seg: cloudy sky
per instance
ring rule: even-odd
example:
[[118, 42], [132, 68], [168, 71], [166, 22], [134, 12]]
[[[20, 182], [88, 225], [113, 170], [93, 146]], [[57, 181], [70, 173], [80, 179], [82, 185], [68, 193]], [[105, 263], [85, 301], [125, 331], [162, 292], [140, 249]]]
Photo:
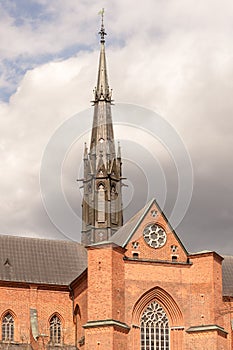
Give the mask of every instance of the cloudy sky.
[[[168, 217], [172, 212], [179, 190], [192, 195], [189, 207], [187, 197], [182, 217], [175, 225], [176, 231], [189, 251], [214, 250], [222, 254], [233, 254], [233, 154], [233, 123], [232, 119], [233, 103], [232, 93], [233, 83], [233, 1], [207, 0], [203, 2], [188, 0], [147, 0], [140, 2], [126, 0], [94, 2], [86, 0], [0, 0], [0, 151], [1, 155], [0, 208], [0, 233], [5, 234], [79, 240], [80, 236], [81, 191], [76, 179], [82, 176], [81, 161], [84, 141], [88, 142], [93, 112], [91, 108], [92, 91], [96, 83], [99, 49], [98, 31], [100, 23], [99, 10], [105, 7], [105, 26], [108, 34], [106, 40], [109, 79], [114, 95], [113, 119], [118, 122], [118, 113], [124, 113], [124, 118], [115, 127], [116, 139], [121, 140], [124, 163], [124, 174], [128, 179], [124, 191], [125, 221], [153, 197], [164, 203], [164, 209]], [[164, 147], [164, 137], [167, 144], [177, 136], [184, 143], [183, 151]], [[185, 178], [186, 165], [179, 160], [190, 154], [194, 178]], [[157, 115], [164, 122], [166, 134], [161, 138]], [[138, 109], [143, 112], [143, 123], [137, 113]], [[63, 157], [60, 163], [55, 164], [58, 157]], [[157, 113], [155, 117], [151, 116], [152, 111]]]

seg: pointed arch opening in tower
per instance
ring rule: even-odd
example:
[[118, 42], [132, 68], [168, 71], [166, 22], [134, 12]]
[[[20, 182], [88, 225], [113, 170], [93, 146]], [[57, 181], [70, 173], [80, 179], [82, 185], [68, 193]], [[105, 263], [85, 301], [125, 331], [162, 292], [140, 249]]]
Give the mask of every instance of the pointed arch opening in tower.
[[101, 182], [98, 186], [98, 193], [97, 197], [98, 205], [97, 203], [98, 217], [98, 223], [105, 222], [105, 188], [103, 184]]

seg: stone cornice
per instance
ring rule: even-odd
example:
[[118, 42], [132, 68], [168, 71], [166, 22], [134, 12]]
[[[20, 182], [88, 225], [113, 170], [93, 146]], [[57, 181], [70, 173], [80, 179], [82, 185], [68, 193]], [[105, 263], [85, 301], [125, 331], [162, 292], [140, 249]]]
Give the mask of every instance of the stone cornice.
[[219, 326], [215, 324], [211, 325], [204, 325], [196, 326], [192, 326], [186, 330], [187, 333], [202, 332], [216, 331], [225, 334], [223, 335], [227, 335], [228, 333], [224, 328]]
[[125, 331], [129, 331], [130, 329], [130, 327], [126, 324], [122, 322], [111, 319], [108, 319], [104, 320], [88, 321], [84, 326], [83, 324], [83, 328], [90, 328], [107, 327], [111, 326], [115, 327], [118, 327], [124, 329]]

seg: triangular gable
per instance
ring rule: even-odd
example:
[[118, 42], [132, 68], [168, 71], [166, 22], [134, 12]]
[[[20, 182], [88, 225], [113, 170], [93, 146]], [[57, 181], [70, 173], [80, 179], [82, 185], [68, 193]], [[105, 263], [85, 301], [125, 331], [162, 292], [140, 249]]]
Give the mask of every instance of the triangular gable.
[[[155, 199], [153, 199], [120, 229], [112, 236], [111, 241], [125, 248], [127, 248], [129, 257], [134, 256], [151, 259], [165, 260], [176, 259], [185, 262], [187, 258], [188, 253], [176, 233], [171, 226]], [[152, 232], [157, 229], [161, 237]], [[148, 234], [145, 232], [147, 228]]]
[[103, 163], [103, 158], [100, 158], [97, 168], [97, 177], [106, 177], [107, 175], [107, 174], [104, 162]]
[[112, 159], [109, 172], [112, 176], [117, 178], [119, 175], [117, 165], [116, 159], [114, 159], [116, 158]]

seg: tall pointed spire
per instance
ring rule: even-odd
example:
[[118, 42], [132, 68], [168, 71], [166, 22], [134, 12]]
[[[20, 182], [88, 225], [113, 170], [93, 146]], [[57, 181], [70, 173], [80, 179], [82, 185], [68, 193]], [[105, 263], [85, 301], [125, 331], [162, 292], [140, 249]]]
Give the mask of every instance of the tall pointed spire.
[[101, 46], [100, 51], [99, 66], [98, 75], [97, 86], [95, 89], [95, 101], [93, 102], [97, 102], [101, 100], [111, 101], [111, 92], [109, 89], [108, 79], [107, 74], [106, 59], [105, 52], [105, 36], [108, 34], [105, 32], [104, 23], [104, 9], [102, 9], [101, 14], [102, 19], [101, 22], [101, 28], [99, 32], [100, 38], [100, 42]]
[[89, 154], [87, 147], [84, 148], [84, 178], [83, 183], [84, 193], [82, 207], [83, 216], [82, 243], [89, 244], [109, 239], [123, 223], [122, 207], [121, 180], [121, 162], [118, 149], [118, 158], [116, 154], [111, 111], [111, 92], [109, 88], [108, 81], [105, 48], [105, 38], [106, 34], [104, 24], [104, 9], [101, 12], [100, 45], [100, 52], [97, 85], [94, 91], [94, 114]]
[[[104, 24], [104, 8], [101, 12], [101, 27], [99, 32], [100, 38], [100, 52], [97, 85], [95, 89], [94, 110], [94, 115], [90, 149], [96, 151], [97, 159], [102, 154], [104, 162], [106, 162], [106, 158], [107, 150], [109, 150], [111, 156], [114, 157], [115, 153], [114, 137], [111, 112], [111, 92], [109, 88], [108, 80], [106, 59], [105, 50], [105, 38], [106, 34]], [[98, 166], [98, 160], [97, 163]]]

